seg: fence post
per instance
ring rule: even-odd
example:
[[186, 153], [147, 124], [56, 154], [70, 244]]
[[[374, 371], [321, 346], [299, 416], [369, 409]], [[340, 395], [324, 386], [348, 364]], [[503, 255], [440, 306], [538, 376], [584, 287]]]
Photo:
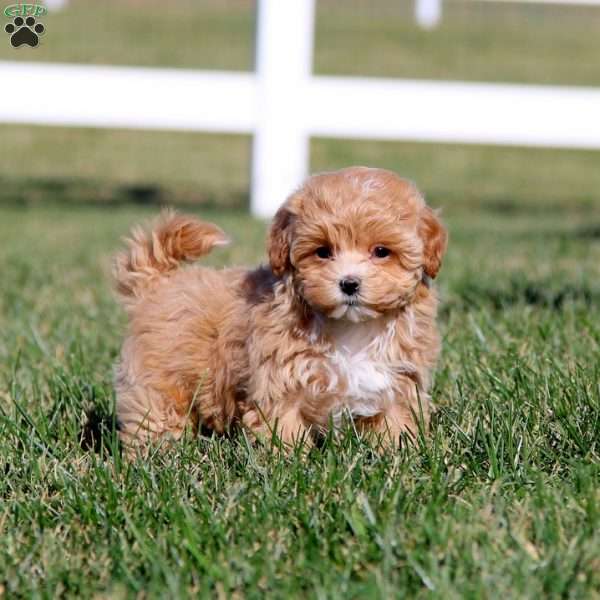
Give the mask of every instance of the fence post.
[[419, 26], [425, 29], [433, 29], [438, 25], [441, 19], [442, 7], [442, 0], [415, 0], [415, 17]]
[[66, 7], [68, 3], [68, 0], [43, 0], [43, 3], [49, 11], [55, 11], [60, 10]]
[[258, 120], [253, 142], [252, 166], [251, 207], [253, 215], [261, 217], [270, 217], [307, 174], [309, 159], [309, 135], [304, 119], [305, 92], [312, 70], [313, 35], [314, 31], [314, 0], [260, 0], [258, 4], [256, 66], [258, 101]]

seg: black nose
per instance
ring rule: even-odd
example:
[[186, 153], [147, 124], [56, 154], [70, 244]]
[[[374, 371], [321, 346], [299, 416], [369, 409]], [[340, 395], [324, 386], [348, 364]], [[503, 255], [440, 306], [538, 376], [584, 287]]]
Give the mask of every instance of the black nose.
[[349, 278], [342, 279], [339, 284], [341, 289], [343, 293], [349, 296], [353, 295], [358, 291], [360, 284], [360, 279], [352, 277], [347, 277]]

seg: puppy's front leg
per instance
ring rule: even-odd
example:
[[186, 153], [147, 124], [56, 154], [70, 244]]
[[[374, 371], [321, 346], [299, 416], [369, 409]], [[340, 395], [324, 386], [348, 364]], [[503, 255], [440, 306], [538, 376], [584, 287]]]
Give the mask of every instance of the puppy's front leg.
[[301, 442], [307, 444], [312, 443], [312, 435], [316, 429], [324, 429], [327, 425], [330, 409], [336, 399], [335, 388], [336, 377], [320, 354], [312, 346], [291, 352], [286, 349], [274, 354], [253, 369], [253, 384], [249, 391], [245, 414], [242, 418], [244, 426], [256, 435], [263, 438], [275, 432], [284, 444], [293, 446]]
[[426, 393], [422, 392], [418, 393], [412, 382], [404, 386], [401, 393], [396, 396], [395, 401], [382, 412], [377, 418], [370, 421], [370, 430], [382, 435], [386, 442], [396, 445], [400, 442], [401, 434], [407, 434], [413, 441], [417, 437], [420, 424], [427, 429], [429, 421], [429, 399]]
[[299, 443], [308, 443], [310, 440], [309, 433], [309, 429], [301, 413], [298, 404], [294, 404], [286, 409], [276, 412], [281, 413], [276, 415], [273, 421], [277, 433], [283, 443], [287, 445], [293, 446]]
[[297, 444], [310, 442], [309, 428], [300, 411], [300, 407], [297, 401], [288, 402], [284, 400], [279, 402], [268, 414], [264, 414], [258, 407], [250, 410], [243, 416], [242, 420], [245, 427], [257, 438], [264, 439], [274, 432], [286, 446], [292, 447]]
[[416, 436], [418, 429], [416, 422], [408, 407], [403, 403], [398, 403], [389, 407], [381, 414], [374, 427], [375, 432], [382, 435], [385, 442], [398, 446], [402, 434], [407, 433], [412, 439]]

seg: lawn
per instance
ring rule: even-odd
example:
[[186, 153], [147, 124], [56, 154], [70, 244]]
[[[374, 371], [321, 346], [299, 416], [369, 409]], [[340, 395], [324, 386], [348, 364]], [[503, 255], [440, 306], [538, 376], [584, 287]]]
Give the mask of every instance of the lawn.
[[[433, 596], [438, 597], [589, 597], [600, 593], [599, 435], [600, 431], [600, 324], [599, 319], [600, 211], [597, 206], [492, 205], [476, 212], [457, 201], [445, 210], [453, 241], [441, 277], [444, 350], [433, 393], [437, 408], [430, 438], [413, 448], [380, 456], [349, 432], [307, 456], [282, 457], [247, 444], [244, 437], [187, 439], [180, 447], [134, 466], [121, 463], [111, 432], [112, 405], [111, 371], [125, 322], [112, 297], [108, 276], [110, 257], [129, 225], [153, 214], [155, 209], [126, 204], [113, 207], [54, 205], [29, 208], [6, 206], [0, 210], [2, 288], [0, 292], [0, 490], [0, 580], [7, 595], [128, 597], [142, 591], [150, 597], [202, 595], [352, 597]], [[231, 232], [237, 244], [209, 259], [213, 263], [253, 263], [262, 257], [264, 225], [237, 212], [201, 210]], [[81, 445], [88, 410], [110, 417], [99, 454]]]
[[[265, 224], [246, 215], [250, 142], [245, 137], [12, 126], [0, 126], [0, 496], [0, 597], [180, 598], [191, 597], [248, 598], [600, 598], [600, 154], [594, 152], [320, 140], [312, 143], [312, 169], [319, 170], [361, 163], [388, 167], [417, 181], [433, 206], [441, 207], [452, 238], [439, 279], [443, 351], [432, 392], [436, 408], [429, 437], [410, 447], [381, 455], [347, 429], [307, 455], [282, 456], [243, 438], [189, 437], [175, 448], [132, 465], [121, 461], [113, 423], [112, 369], [126, 322], [111, 293], [110, 260], [131, 224], [150, 219], [167, 202], [215, 221], [231, 234], [235, 244], [208, 257], [208, 265], [255, 264], [264, 259]], [[600, 10], [485, 6], [449, 2], [443, 27], [430, 35], [415, 30], [405, 8], [392, 9], [390, 3], [351, 2], [352, 14], [332, 0], [319, 4], [316, 63], [318, 72], [528, 81], [598, 85], [598, 37], [586, 34], [600, 27]], [[164, 3], [127, 0], [100, 14], [97, 3], [74, 2], [65, 13], [49, 17], [46, 44], [36, 59], [196, 66], [245, 69], [250, 65], [252, 13], [246, 2], [179, 2], [165, 14]], [[202, 32], [186, 45], [175, 44], [178, 25]], [[126, 24], [134, 22], [156, 36], [128, 38]], [[88, 39], [79, 28], [71, 46], [64, 39], [89, 14]], [[355, 40], [365, 52], [343, 52]], [[100, 425], [90, 441], [89, 417]], [[517, 61], [518, 47], [528, 52]], [[471, 41], [479, 52], [466, 52]]]

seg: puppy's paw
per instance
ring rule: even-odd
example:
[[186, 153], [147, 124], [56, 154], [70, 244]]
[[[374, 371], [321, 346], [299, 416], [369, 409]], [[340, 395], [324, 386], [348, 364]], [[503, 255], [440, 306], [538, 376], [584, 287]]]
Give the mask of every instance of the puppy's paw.
[[262, 445], [271, 445], [284, 452], [290, 454], [300, 447], [304, 453], [314, 446], [310, 428], [306, 426], [297, 409], [291, 409], [268, 421], [257, 409], [246, 412], [242, 419], [242, 424], [253, 440]]

